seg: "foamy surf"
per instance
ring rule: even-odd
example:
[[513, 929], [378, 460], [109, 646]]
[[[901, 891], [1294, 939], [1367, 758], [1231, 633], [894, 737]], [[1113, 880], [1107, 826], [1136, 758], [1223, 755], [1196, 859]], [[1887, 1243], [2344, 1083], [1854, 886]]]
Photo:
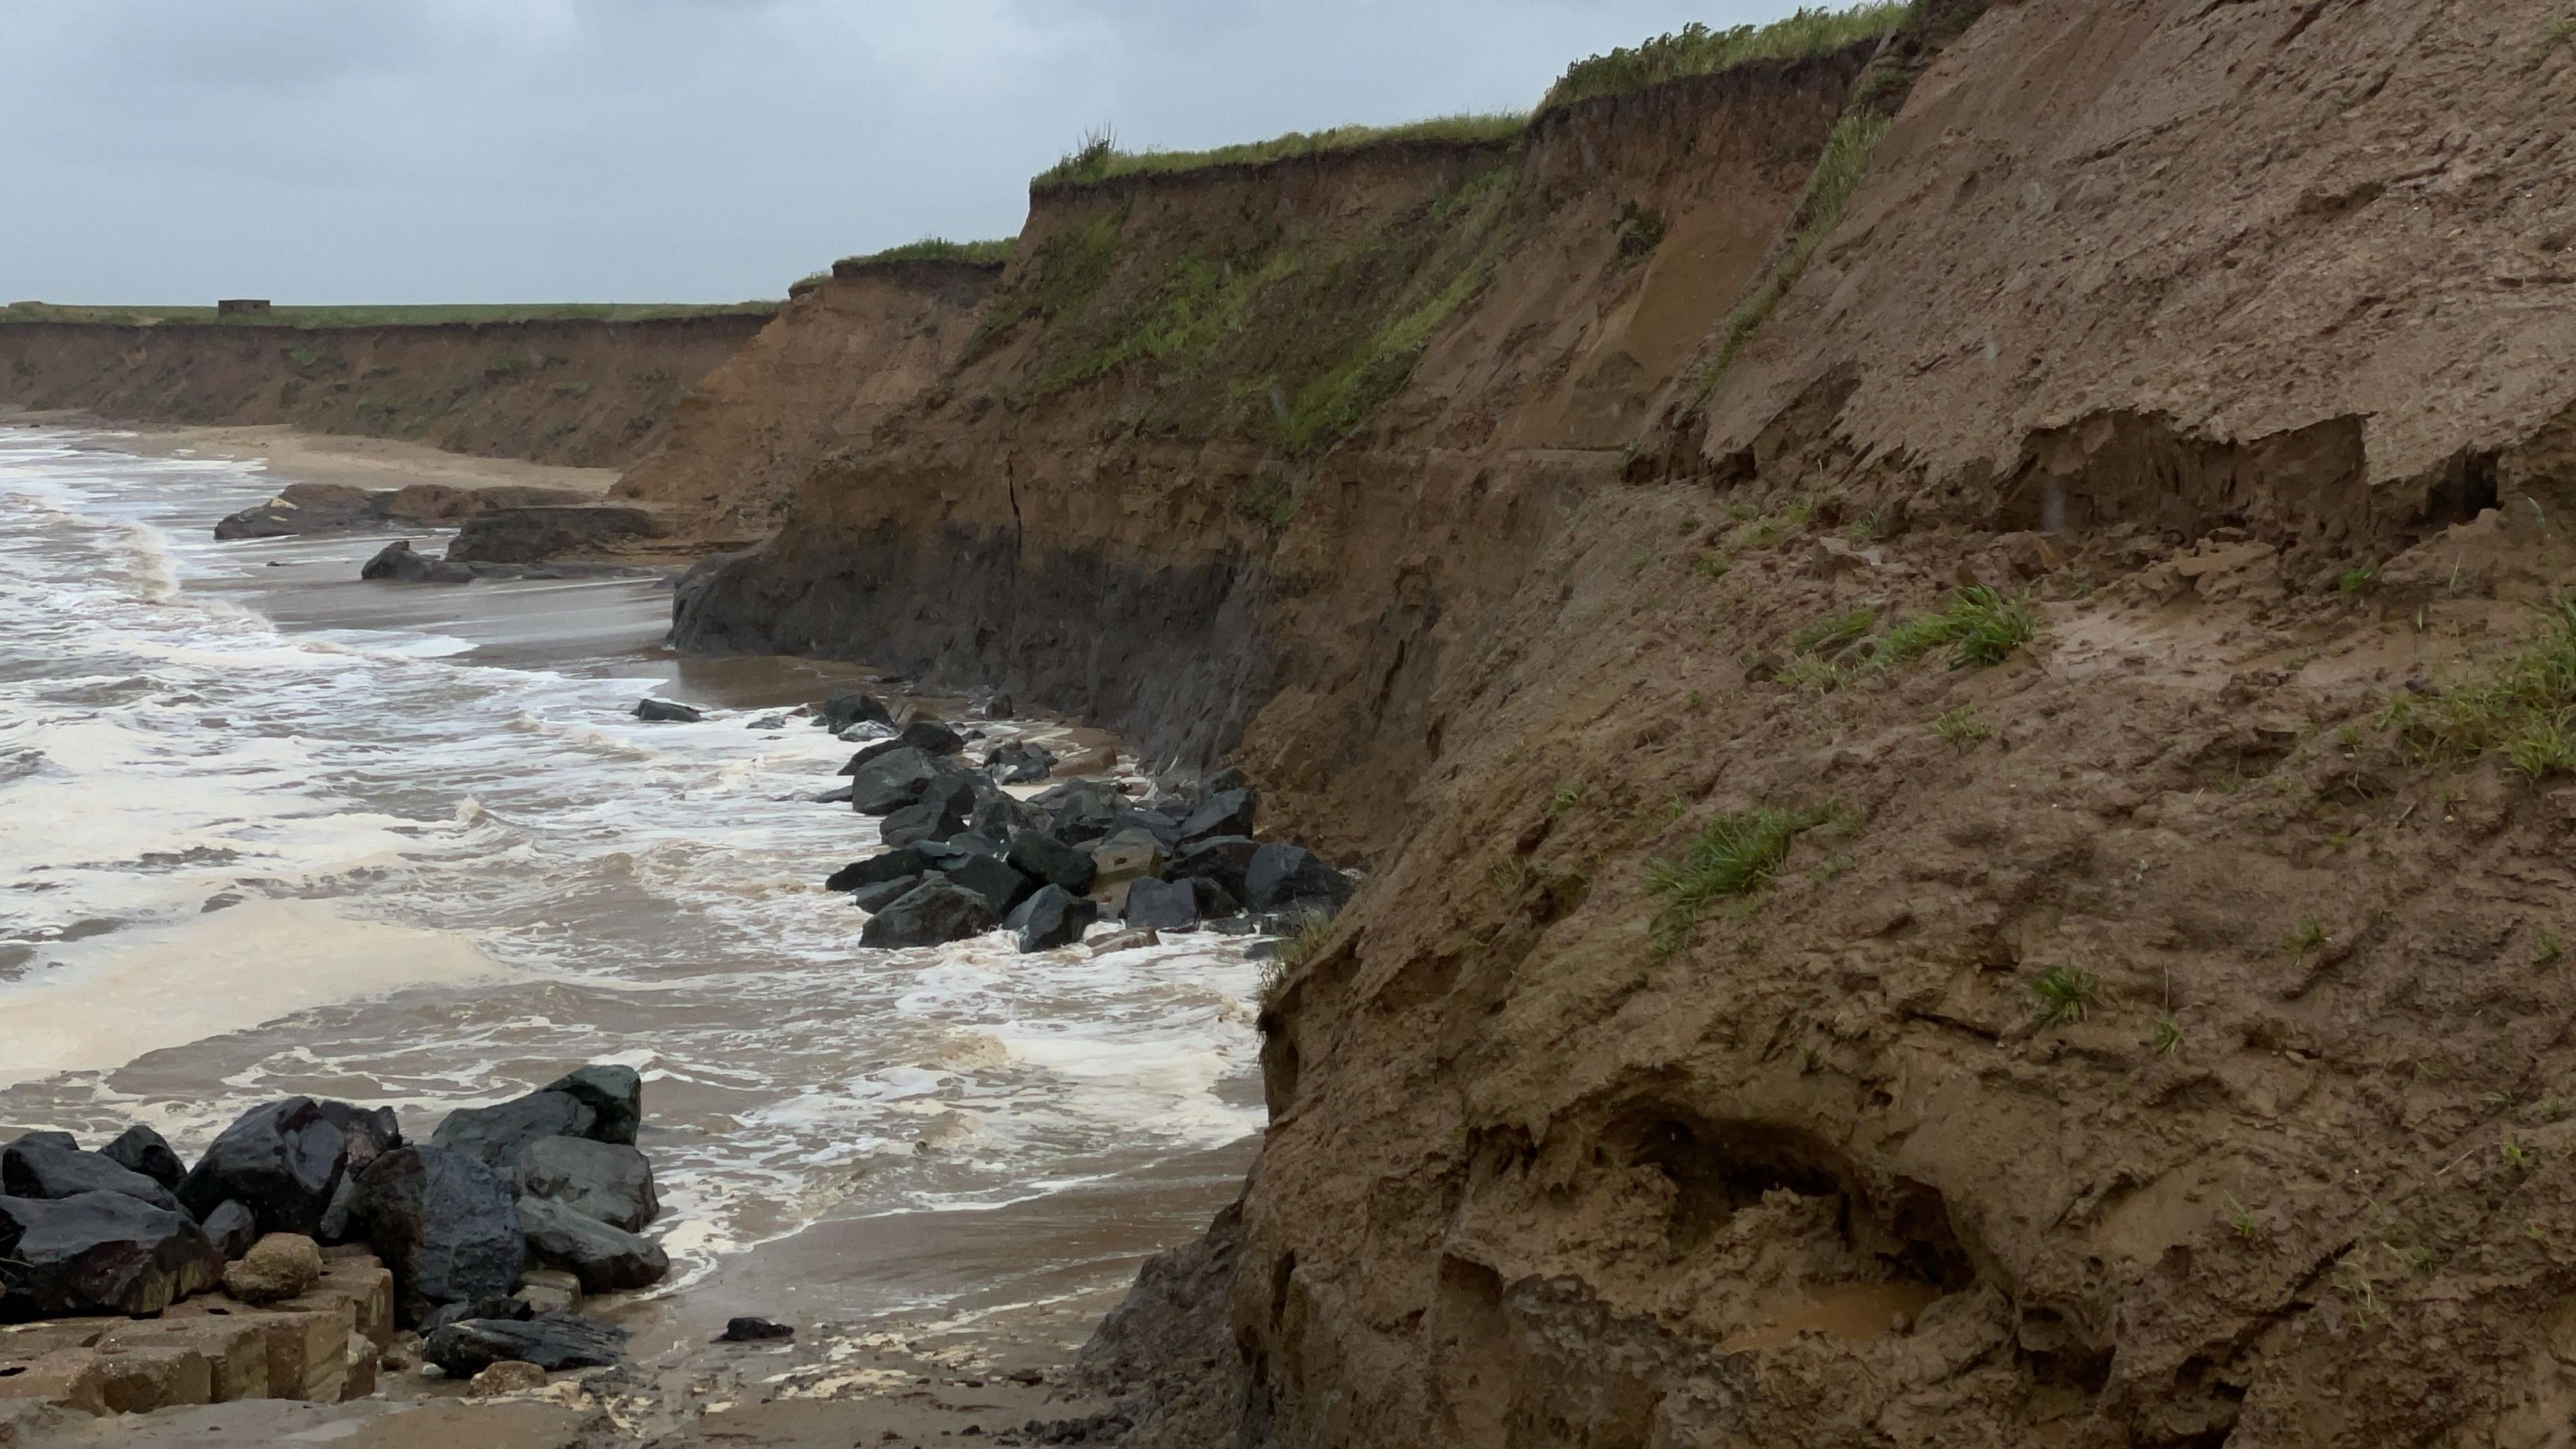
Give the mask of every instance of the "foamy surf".
[[[998, 936], [933, 951], [861, 951], [858, 915], [819, 879], [874, 846], [874, 822], [810, 802], [851, 749], [802, 724], [749, 729], [778, 706], [719, 708], [704, 725], [646, 724], [631, 709], [686, 669], [655, 651], [669, 596], [632, 579], [399, 590], [353, 582], [381, 536], [213, 543], [212, 520], [274, 491], [275, 481], [240, 463], [117, 455], [74, 433], [0, 432], [0, 586], [14, 612], [0, 646], [0, 1130], [59, 1126], [88, 1136], [147, 1120], [192, 1152], [245, 1106], [298, 1091], [395, 1105], [418, 1134], [451, 1108], [515, 1096], [583, 1060], [621, 1060], [647, 1077], [649, 1150], [671, 1209], [657, 1226], [683, 1288], [740, 1248], [786, 1235], [819, 1217], [998, 1207], [1235, 1140], [1258, 1129], [1257, 1047], [1247, 1003], [1259, 975], [1234, 942], [1192, 935], [1143, 951], [1020, 957]], [[1071, 731], [1030, 724], [1006, 730], [1067, 750]], [[824, 692], [812, 674], [777, 703]]]

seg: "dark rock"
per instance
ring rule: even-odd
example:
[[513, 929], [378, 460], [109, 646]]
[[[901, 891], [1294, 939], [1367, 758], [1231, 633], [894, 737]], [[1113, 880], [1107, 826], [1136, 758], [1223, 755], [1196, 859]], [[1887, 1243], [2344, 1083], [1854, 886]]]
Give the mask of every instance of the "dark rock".
[[765, 731], [781, 731], [785, 729], [787, 717], [783, 712], [761, 717], [746, 723], [746, 730]]
[[1016, 715], [1016, 700], [1010, 693], [997, 689], [977, 690], [970, 698], [968, 713], [973, 718], [984, 720], [1008, 719]]
[[739, 1343], [785, 1340], [793, 1338], [796, 1331], [793, 1327], [754, 1317], [736, 1317], [728, 1320], [725, 1330], [713, 1341]]
[[0, 1319], [92, 1313], [155, 1314], [190, 1293], [214, 1285], [224, 1262], [191, 1217], [121, 1192], [93, 1191], [58, 1199], [0, 1196]]
[[164, 1138], [155, 1129], [137, 1123], [101, 1149], [100, 1154], [121, 1166], [149, 1177], [166, 1188], [175, 1189], [185, 1176], [185, 1166]]
[[1247, 875], [1252, 859], [1260, 848], [1257, 842], [1245, 837], [1216, 837], [1200, 841], [1184, 849], [1165, 871], [1168, 879], [1208, 879], [1224, 887], [1228, 894], [1240, 901], [1247, 893]]
[[1003, 843], [965, 829], [941, 841], [926, 842], [916, 847], [935, 868], [943, 869], [971, 858], [1003, 859], [1006, 853]]
[[362, 1233], [355, 1217], [358, 1171], [345, 1171], [323, 1213], [313, 1236], [317, 1242], [328, 1245], [347, 1243]]
[[943, 878], [927, 881], [869, 918], [861, 933], [862, 946], [883, 949], [930, 946], [971, 937], [994, 929], [1000, 919], [982, 893], [960, 887]]
[[1035, 796], [1028, 804], [1048, 813], [1053, 822], [1051, 833], [1068, 844], [1079, 844], [1106, 836], [1115, 828], [1119, 815], [1129, 808], [1125, 796], [1107, 781], [1072, 781]]
[[867, 760], [852, 773], [853, 807], [859, 813], [882, 816], [918, 800], [942, 774], [931, 756], [913, 747], [901, 746]]
[[467, 518], [446, 552], [450, 562], [535, 563], [570, 554], [599, 551], [612, 545], [655, 537], [657, 530], [654, 514], [642, 508], [605, 504], [488, 508]]
[[461, 583], [473, 581], [474, 571], [459, 564], [431, 558], [416, 551], [408, 540], [397, 540], [384, 548], [362, 565], [360, 576], [362, 580], [404, 583]]
[[55, 1146], [70, 1150], [78, 1150], [74, 1134], [58, 1131], [30, 1131], [0, 1147], [0, 1151], [22, 1144], [31, 1143]]
[[812, 803], [833, 804], [850, 804], [854, 796], [854, 789], [848, 785], [831, 790], [817, 793], [811, 797]]
[[642, 1079], [634, 1068], [617, 1064], [590, 1064], [574, 1070], [539, 1089], [544, 1092], [557, 1092], [572, 1096], [591, 1109], [595, 1119], [585, 1135], [592, 1140], [609, 1144], [632, 1145], [642, 1122]]
[[158, 1182], [103, 1155], [36, 1142], [20, 1142], [0, 1151], [0, 1194], [33, 1199], [63, 1199], [89, 1192], [118, 1192], [171, 1212], [182, 1211], [177, 1198]]
[[964, 741], [955, 731], [942, 722], [925, 716], [916, 718], [904, 725], [898, 736], [900, 743], [935, 757], [955, 755], [963, 749]]
[[1245, 837], [1253, 834], [1258, 801], [1254, 792], [1243, 789], [1203, 792], [1196, 807], [1179, 827], [1179, 840], [1185, 844], [1221, 837]]
[[1038, 883], [1011, 865], [995, 857], [970, 855], [943, 867], [943, 872], [955, 885], [981, 895], [996, 920], [1006, 915], [1037, 888]]
[[343, 484], [294, 483], [264, 502], [228, 515], [216, 523], [212, 535], [218, 540], [273, 538], [381, 528], [387, 520], [386, 505], [393, 495], [390, 491], [367, 490]]
[[906, 747], [899, 739], [887, 738], [874, 741], [861, 747], [836, 773], [843, 776], [855, 775], [858, 770], [868, 762], [892, 751]]
[[825, 884], [828, 890], [843, 891], [917, 875], [928, 868], [928, 862], [917, 849], [908, 848], [889, 851], [848, 864], [827, 877]]
[[970, 822], [970, 830], [997, 843], [1006, 842], [1013, 831], [1046, 823], [1046, 817], [997, 789], [979, 801]]
[[1218, 881], [1204, 877], [1191, 877], [1182, 882], [1191, 888], [1195, 897], [1198, 916], [1202, 921], [1233, 916], [1241, 910], [1241, 902]]
[[596, 1123], [596, 1113], [589, 1105], [569, 1093], [546, 1090], [487, 1107], [457, 1109], [439, 1124], [431, 1139], [432, 1145], [467, 1155], [498, 1174], [509, 1172], [528, 1143], [548, 1136], [589, 1136]]
[[983, 767], [989, 777], [1002, 784], [1029, 783], [1049, 778], [1057, 762], [1057, 756], [1042, 747], [1021, 743], [1009, 743], [999, 747], [987, 754]]
[[470, 1320], [522, 1322], [532, 1317], [534, 1311], [527, 1302], [514, 1296], [484, 1297], [469, 1303], [451, 1303], [438, 1306], [416, 1327], [424, 1336], [450, 1324]]
[[1258, 934], [1262, 929], [1260, 918], [1247, 914], [1237, 913], [1202, 921], [1201, 928], [1215, 934], [1230, 936], [1242, 936]]
[[638, 719], [649, 722], [701, 722], [704, 717], [700, 710], [680, 703], [648, 698], [639, 702], [634, 712]]
[[390, 1113], [296, 1097], [254, 1108], [226, 1128], [182, 1181], [176, 1196], [188, 1213], [201, 1219], [227, 1200], [238, 1200], [253, 1211], [260, 1231], [315, 1235], [336, 1188], [355, 1156], [360, 1166], [400, 1139]]
[[879, 838], [886, 846], [899, 848], [927, 841], [942, 840], [965, 829], [971, 801], [960, 799], [954, 792], [933, 790], [920, 799], [887, 813], [879, 829]]
[[1016, 933], [1019, 952], [1025, 954], [1076, 944], [1098, 917], [1097, 905], [1051, 883], [1036, 890], [1011, 915], [1005, 924]]
[[1278, 842], [1260, 846], [1247, 866], [1243, 901], [1257, 912], [1301, 908], [1337, 911], [1356, 889], [1349, 879], [1303, 848]]
[[1120, 811], [1113, 821], [1113, 834], [1132, 831], [1151, 837], [1167, 855], [1177, 853], [1182, 833], [1179, 824], [1161, 811], [1129, 808]]
[[839, 689], [831, 692], [817, 712], [816, 718], [821, 725], [836, 734], [854, 723], [871, 722], [892, 725], [892, 714], [880, 699], [863, 691], [852, 689]]
[[237, 1201], [226, 1201], [205, 1218], [202, 1229], [213, 1249], [222, 1260], [227, 1262], [244, 1256], [260, 1237], [254, 1216], [249, 1208]]
[[1096, 868], [1089, 852], [1071, 846], [1046, 833], [1033, 830], [1020, 830], [1012, 834], [1007, 858], [1012, 865], [1030, 877], [1062, 887], [1067, 892], [1078, 895], [1089, 889]]
[[1171, 882], [1147, 878], [1134, 881], [1126, 895], [1122, 919], [1130, 927], [1162, 930], [1187, 928], [1199, 920], [1197, 897], [1191, 881]]
[[523, 1149], [515, 1168], [514, 1187], [522, 1199], [539, 1198], [558, 1202], [574, 1211], [628, 1232], [639, 1231], [658, 1215], [659, 1205], [649, 1161], [632, 1145], [559, 1137], [537, 1140]]
[[[709, 554], [697, 560], [674, 581], [672, 615], [674, 624], [693, 605], [712, 577], [728, 563], [741, 556], [740, 551]], [[773, 728], [766, 721], [754, 724], [753, 728]]]
[[523, 1361], [549, 1371], [614, 1364], [624, 1354], [627, 1330], [586, 1317], [546, 1312], [521, 1321], [502, 1319], [471, 1319], [445, 1325], [426, 1337], [421, 1355], [455, 1379], [466, 1379], [499, 1361]]
[[1250, 781], [1243, 771], [1236, 767], [1225, 767], [1204, 778], [1199, 785], [1200, 798], [1223, 792], [1251, 789]]
[[670, 1262], [661, 1248], [635, 1234], [578, 1211], [569, 1203], [540, 1196], [520, 1199], [517, 1213], [529, 1255], [537, 1261], [575, 1273], [586, 1295], [651, 1286], [667, 1275]]
[[441, 1305], [510, 1295], [525, 1261], [524, 1236], [509, 1182], [482, 1162], [461, 1152], [435, 1146], [397, 1148], [378, 1157], [360, 1176], [355, 1214], [375, 1252], [393, 1272], [398, 1313], [405, 1324], [419, 1324]]
[[923, 884], [927, 877], [927, 873], [900, 877], [893, 881], [873, 883], [859, 888], [852, 893], [852, 902], [858, 909], [872, 914], [881, 911], [887, 906]]

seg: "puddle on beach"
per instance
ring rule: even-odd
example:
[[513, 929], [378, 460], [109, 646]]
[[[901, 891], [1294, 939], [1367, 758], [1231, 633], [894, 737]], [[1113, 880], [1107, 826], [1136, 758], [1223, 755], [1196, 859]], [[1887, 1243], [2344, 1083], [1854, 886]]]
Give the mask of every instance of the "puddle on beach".
[[[518, 1095], [582, 1061], [621, 1061], [642, 1071], [674, 1293], [713, 1274], [742, 1250], [816, 1222], [883, 1219], [930, 1243], [942, 1218], [1062, 1196], [1117, 1219], [1123, 1180], [1169, 1196], [1167, 1163], [1188, 1162], [1211, 1211], [1227, 1190], [1203, 1164], [1261, 1127], [1251, 998], [1260, 972], [1236, 940], [1201, 934], [1092, 959], [1079, 950], [1022, 958], [999, 936], [921, 952], [858, 949], [859, 914], [819, 884], [830, 868], [873, 849], [874, 822], [812, 801], [851, 750], [800, 720], [752, 726], [856, 673], [807, 660], [681, 661], [659, 648], [670, 595], [644, 578], [402, 587], [357, 584], [356, 569], [389, 535], [214, 543], [210, 524], [276, 489], [256, 464], [122, 454], [111, 434], [11, 427], [0, 434], [0, 899], [0, 1134], [59, 1127], [89, 1140], [147, 1121], [191, 1155], [246, 1106], [298, 1092], [397, 1106], [407, 1133], [423, 1138], [446, 1109]], [[962, 1253], [947, 1280], [912, 1256], [845, 1293], [871, 1310], [989, 1299], [996, 1258]], [[705, 724], [643, 724], [631, 710], [648, 692], [709, 706]], [[1061, 742], [1064, 727], [1020, 721], [983, 729]]]

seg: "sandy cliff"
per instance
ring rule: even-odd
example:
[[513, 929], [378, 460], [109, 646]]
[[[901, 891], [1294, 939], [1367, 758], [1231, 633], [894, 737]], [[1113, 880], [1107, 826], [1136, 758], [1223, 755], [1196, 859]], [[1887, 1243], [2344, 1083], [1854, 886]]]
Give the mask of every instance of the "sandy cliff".
[[[2576, 564], [2576, 26], [2546, 0], [2020, 0], [1936, 4], [1887, 46], [1737, 69], [1547, 112], [1518, 145], [1417, 145], [1038, 189], [1022, 246], [964, 330], [901, 356], [902, 401], [829, 378], [791, 421], [753, 397], [707, 408], [779, 437], [765, 491], [809, 448], [769, 544], [714, 571], [678, 623], [684, 644], [841, 654], [1088, 715], [1174, 762], [1245, 761], [1293, 828], [1376, 867], [1325, 949], [1287, 970], [1263, 1012], [1272, 1127], [1246, 1194], [1201, 1243], [1157, 1265], [1096, 1345], [1095, 1371], [1137, 1389], [1142, 1443], [1314, 1445], [2554, 1445], [2576, 1418], [2576, 982], [2570, 979], [2576, 635], [2545, 608]], [[724, 496], [705, 463], [653, 487]]]
[[309, 431], [400, 439], [461, 453], [583, 467], [624, 467], [657, 446], [682, 395], [752, 338], [768, 319], [739, 313], [623, 322], [563, 320], [341, 327], [199, 324], [132, 326], [71, 322], [12, 322], [0, 326], [0, 405], [31, 409], [79, 409], [112, 419], [208, 425], [291, 424]]

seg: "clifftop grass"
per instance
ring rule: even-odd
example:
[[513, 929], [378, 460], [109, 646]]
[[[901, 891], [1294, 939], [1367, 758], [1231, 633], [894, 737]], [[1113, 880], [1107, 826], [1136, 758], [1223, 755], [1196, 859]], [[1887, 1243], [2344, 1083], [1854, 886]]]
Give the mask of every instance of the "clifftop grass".
[[1285, 159], [1352, 150], [1376, 144], [1420, 141], [1476, 144], [1509, 141], [1518, 138], [1528, 119], [1520, 114], [1459, 114], [1392, 126], [1346, 125], [1312, 133], [1294, 132], [1268, 140], [1197, 151], [1122, 150], [1109, 133], [1096, 133], [1032, 181], [1036, 186], [1079, 185], [1148, 172], [1182, 172], [1223, 165], [1254, 165]]
[[533, 321], [586, 320], [621, 322], [738, 314], [768, 315], [780, 305], [770, 300], [726, 304], [480, 304], [305, 306], [279, 305], [267, 313], [219, 318], [213, 306], [87, 306], [24, 302], [0, 306], [0, 324], [34, 322], [137, 326], [184, 325], [266, 326], [293, 328], [352, 328]]
[[1574, 63], [1542, 99], [1540, 110], [1596, 96], [1634, 92], [1664, 81], [1714, 72], [1751, 60], [1804, 58], [1826, 54], [1848, 45], [1882, 36], [1910, 19], [1919, 7], [1919, 0], [1872, 0], [1847, 9], [1805, 8], [1772, 24], [1716, 30], [1698, 22], [1631, 47], [1618, 48]]
[[844, 258], [843, 262], [851, 264], [923, 261], [948, 261], [984, 264], [1007, 262], [1017, 249], [1017, 238], [1004, 238], [959, 242], [935, 236], [876, 252]]

